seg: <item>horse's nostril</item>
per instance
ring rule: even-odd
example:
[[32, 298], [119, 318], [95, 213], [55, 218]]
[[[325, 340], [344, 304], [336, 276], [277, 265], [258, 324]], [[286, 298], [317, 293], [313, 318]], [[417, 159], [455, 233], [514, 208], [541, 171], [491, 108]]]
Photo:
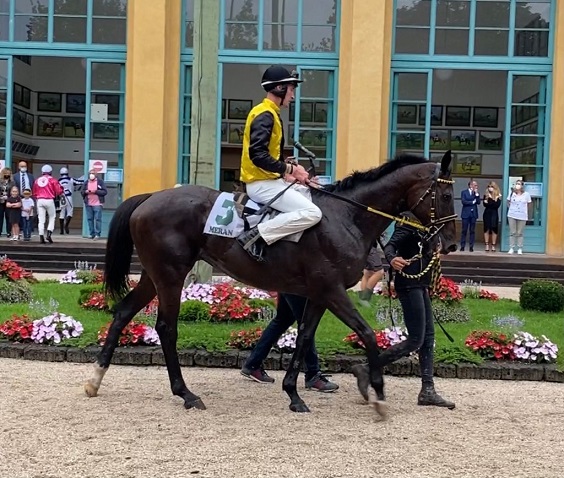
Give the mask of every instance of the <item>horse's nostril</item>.
[[450, 245], [447, 250], [450, 252], [455, 252], [457, 249], [457, 245], [455, 244], [451, 245]]

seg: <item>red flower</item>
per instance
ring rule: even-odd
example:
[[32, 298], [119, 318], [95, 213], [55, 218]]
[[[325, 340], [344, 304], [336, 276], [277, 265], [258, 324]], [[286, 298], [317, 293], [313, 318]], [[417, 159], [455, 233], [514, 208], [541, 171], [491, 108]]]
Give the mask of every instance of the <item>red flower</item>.
[[232, 331], [230, 335], [230, 339], [226, 344], [232, 347], [243, 350], [248, 349], [252, 349], [256, 344], [260, 338], [262, 334], [262, 330], [259, 326], [258, 328], [248, 330]]
[[10, 280], [15, 282], [19, 280], [26, 279], [29, 281], [35, 281], [32, 272], [25, 269], [20, 266], [14, 261], [6, 257], [0, 261], [0, 277]]
[[484, 331], [474, 331], [466, 338], [465, 345], [486, 359], [492, 360], [507, 359], [513, 360], [515, 357], [513, 350], [513, 345], [510, 339], [504, 334], [498, 332]]
[[33, 322], [29, 319], [27, 315], [19, 316], [14, 314], [12, 318], [0, 325], [0, 335], [2, 335], [9, 340], [19, 342], [31, 341], [31, 336], [33, 328]]

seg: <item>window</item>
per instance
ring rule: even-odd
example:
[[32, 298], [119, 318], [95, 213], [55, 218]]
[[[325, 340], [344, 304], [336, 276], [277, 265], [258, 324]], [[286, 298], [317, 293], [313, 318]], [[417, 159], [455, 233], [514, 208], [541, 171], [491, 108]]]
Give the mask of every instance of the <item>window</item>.
[[184, 47], [188, 49], [193, 48], [194, 36], [194, 0], [184, 0], [183, 5], [184, 3]]
[[8, 0], [0, 0], [0, 41], [93, 44], [126, 45], [126, 24], [127, 0], [33, 0], [14, 0], [14, 13], [10, 13]]
[[281, 51], [337, 53], [337, 0], [317, 0], [313, 2], [309, 0], [223, 0], [223, 48], [233, 50]]
[[475, 56], [524, 56], [545, 58], [549, 56], [549, 44], [551, 11], [554, 7], [554, 1], [546, 0], [527, 1], [519, 0], [396, 0], [395, 17], [395, 54], [401, 54]]

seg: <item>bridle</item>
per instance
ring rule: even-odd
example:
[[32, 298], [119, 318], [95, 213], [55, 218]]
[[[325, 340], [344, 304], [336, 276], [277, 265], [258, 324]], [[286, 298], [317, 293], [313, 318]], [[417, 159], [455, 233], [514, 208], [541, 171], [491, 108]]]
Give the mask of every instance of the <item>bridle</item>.
[[[423, 226], [419, 224], [417, 228], [424, 233], [422, 240], [426, 242], [430, 241], [433, 237], [437, 235], [446, 224], [456, 219], [457, 215], [455, 214], [436, 219], [436, 201], [437, 187], [438, 183], [449, 184], [455, 184], [454, 180], [439, 177], [441, 170], [441, 165], [437, 163], [432, 183], [419, 199], [414, 206], [409, 209], [412, 213], [421, 204], [428, 195], [431, 195], [431, 199], [430, 220], [428, 224]], [[415, 222], [410, 221], [405, 223], [415, 228]]]

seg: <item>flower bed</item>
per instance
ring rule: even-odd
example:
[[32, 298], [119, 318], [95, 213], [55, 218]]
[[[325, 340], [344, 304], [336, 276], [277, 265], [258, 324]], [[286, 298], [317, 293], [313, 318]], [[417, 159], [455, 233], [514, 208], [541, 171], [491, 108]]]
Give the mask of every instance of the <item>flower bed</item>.
[[[405, 340], [407, 340], [407, 334], [405, 330], [399, 327], [393, 327], [382, 330], [374, 330], [377, 345], [379, 349], [384, 350]], [[358, 349], [365, 349], [364, 343], [359, 338], [357, 334], [353, 332], [347, 335], [342, 341]]]
[[[147, 324], [135, 321], [131, 321], [125, 328], [120, 335], [118, 343], [119, 346], [151, 345], [160, 345], [160, 340], [155, 329]], [[98, 342], [101, 346], [105, 344], [111, 323], [111, 322], [102, 327], [98, 332]]]
[[98, 269], [96, 264], [90, 265], [86, 262], [77, 261], [75, 264], [75, 269], [69, 271], [59, 279], [59, 283], [64, 284], [100, 284], [103, 280], [103, 273]]
[[55, 312], [49, 315], [33, 321], [27, 315], [19, 316], [15, 315], [0, 326], [0, 335], [11, 341], [20, 342], [32, 342], [40, 344], [58, 344], [67, 339], [76, 338], [80, 336], [84, 330], [82, 324], [70, 316]]

